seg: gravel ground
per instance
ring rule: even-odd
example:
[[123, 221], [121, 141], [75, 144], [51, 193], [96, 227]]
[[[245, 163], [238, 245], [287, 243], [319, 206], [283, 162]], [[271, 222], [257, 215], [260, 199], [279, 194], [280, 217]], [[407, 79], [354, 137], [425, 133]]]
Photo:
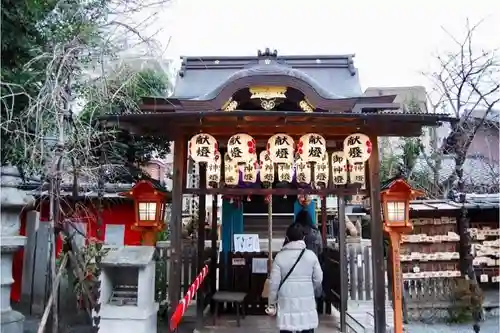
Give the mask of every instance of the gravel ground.
[[[470, 333], [474, 332], [471, 324], [455, 324], [451, 325], [443, 324], [431, 324], [412, 323], [405, 325], [408, 333]], [[496, 333], [500, 332], [500, 317], [490, 318], [485, 321], [481, 323], [481, 333]]]
[[[455, 324], [451, 325], [443, 324], [431, 324], [415, 323], [416, 322], [405, 325], [408, 333], [473, 333], [472, 324]], [[490, 318], [481, 323], [481, 333], [496, 333], [500, 332], [500, 317], [496, 317], [494, 318]], [[39, 320], [40, 319], [31, 317], [26, 319], [24, 326], [24, 333], [36, 333], [38, 328]], [[91, 331], [90, 326], [77, 325], [60, 331], [63, 333], [90, 333]], [[194, 324], [190, 325], [188, 324], [179, 328], [179, 333], [192, 333], [194, 328]], [[163, 333], [168, 332], [167, 328], [163, 323], [159, 322], [158, 329], [158, 333]]]

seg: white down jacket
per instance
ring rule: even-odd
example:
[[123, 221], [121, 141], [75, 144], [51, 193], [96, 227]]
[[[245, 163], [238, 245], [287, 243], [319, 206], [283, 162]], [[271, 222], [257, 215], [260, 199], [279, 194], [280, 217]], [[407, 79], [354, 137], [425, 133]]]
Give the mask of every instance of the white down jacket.
[[283, 284], [278, 292], [279, 283], [287, 274], [296, 261], [302, 250], [306, 248], [305, 241], [295, 241], [286, 244], [276, 256], [271, 272], [270, 283], [269, 300], [271, 304], [278, 303], [277, 320], [277, 325], [280, 330], [299, 331], [318, 328], [318, 316], [316, 308], [315, 293], [314, 291], [321, 288], [323, 273], [316, 255], [313, 251], [306, 249], [302, 257], [291, 274]]

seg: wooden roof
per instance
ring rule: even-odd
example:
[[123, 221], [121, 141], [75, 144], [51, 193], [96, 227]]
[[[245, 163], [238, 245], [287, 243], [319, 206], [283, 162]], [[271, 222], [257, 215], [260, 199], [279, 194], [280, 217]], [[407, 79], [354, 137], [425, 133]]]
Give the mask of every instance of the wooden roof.
[[111, 115], [103, 118], [109, 122], [114, 123], [137, 134], [159, 136], [169, 140], [174, 140], [181, 137], [188, 137], [203, 131], [210, 133], [218, 139], [227, 139], [232, 135], [238, 132], [245, 132], [251, 134], [256, 139], [268, 137], [280, 132], [285, 132], [291, 135], [300, 135], [312, 132], [319, 132], [328, 140], [358, 132], [380, 136], [421, 136], [422, 126], [439, 126], [441, 121], [449, 121], [448, 115], [376, 112], [364, 113], [352, 113], [317, 112], [307, 113], [299, 111], [250, 111], [243, 110], [231, 112], [213, 111], [186, 112], [180, 111], [140, 113], [141, 114]]
[[[254, 57], [199, 57], [185, 58], [177, 80], [173, 97], [147, 97], [143, 99], [140, 113], [109, 115], [102, 119], [138, 134], [159, 136], [168, 140], [184, 139], [203, 130], [221, 139], [228, 138], [237, 132], [246, 132], [257, 138], [267, 138], [279, 132], [285, 132], [291, 135], [300, 135], [314, 131], [320, 133], [328, 140], [358, 132], [380, 136], [420, 136], [422, 126], [439, 126], [441, 121], [451, 121], [445, 114], [414, 114], [393, 112], [401, 107], [393, 102], [396, 96], [362, 96], [357, 73], [351, 56], [278, 56], [276, 51], [271, 52], [267, 49]], [[287, 87], [286, 102], [270, 111], [254, 109], [248, 88], [257, 87]], [[222, 111], [230, 100], [235, 100], [243, 110]], [[299, 102], [305, 101], [314, 112], [303, 112], [299, 106]]]

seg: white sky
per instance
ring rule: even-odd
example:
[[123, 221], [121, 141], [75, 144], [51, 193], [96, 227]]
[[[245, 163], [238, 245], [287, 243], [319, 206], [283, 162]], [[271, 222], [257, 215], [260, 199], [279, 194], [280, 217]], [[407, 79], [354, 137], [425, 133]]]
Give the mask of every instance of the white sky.
[[171, 38], [166, 54], [168, 58], [177, 58], [182, 55], [195, 56], [256, 55], [258, 49], [269, 48], [278, 50], [278, 54], [300, 55], [305, 54], [356, 54], [355, 65], [359, 70], [362, 88], [370, 86], [389, 86], [426, 85], [426, 79], [419, 73], [429, 69], [433, 54], [446, 51], [450, 41], [440, 26], [444, 26], [455, 35], [463, 30], [466, 16], [473, 22], [486, 19], [476, 37], [479, 46], [490, 49], [500, 47], [500, 0], [422, 0], [418, 1], [398, 0], [310, 0], [304, 1], [290, 0], [174, 0], [170, 6], [159, 14], [159, 25], [163, 30], [157, 37], [165, 44]]

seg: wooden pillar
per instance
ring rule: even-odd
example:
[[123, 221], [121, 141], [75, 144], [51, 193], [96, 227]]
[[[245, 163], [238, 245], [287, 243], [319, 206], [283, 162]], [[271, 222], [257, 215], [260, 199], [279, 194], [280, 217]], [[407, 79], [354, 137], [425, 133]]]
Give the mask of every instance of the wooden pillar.
[[[198, 198], [198, 227], [197, 250], [197, 260], [198, 274], [204, 265], [205, 241], [205, 233], [206, 211], [206, 194], [201, 194]], [[204, 288], [200, 287], [197, 292], [197, 300], [196, 304], [197, 308], [197, 326], [200, 331], [203, 326], [204, 297]], [[206, 163], [201, 163], [199, 170], [199, 189], [206, 189], [207, 185], [207, 177], [206, 173], [207, 171], [207, 167]]]
[[399, 232], [395, 231], [389, 231], [389, 234], [391, 242], [391, 247], [390, 251], [392, 256], [392, 267], [391, 271], [392, 275], [392, 297], [394, 316], [393, 318], [394, 322], [394, 333], [403, 333], [403, 299], [402, 286], [403, 286], [401, 273], [400, 254], [400, 246], [401, 236]]
[[327, 213], [326, 200], [326, 196], [322, 196], [321, 199], [321, 214], [322, 232], [321, 230], [323, 243], [323, 248], [327, 248]]
[[[219, 239], [218, 216], [218, 196], [214, 194], [212, 200], [212, 209], [211, 232], [211, 260], [209, 269], [210, 283], [211, 287], [210, 288], [212, 295], [216, 292], [217, 284], [217, 279], [216, 281], [217, 273], [217, 257], [218, 253], [217, 244], [217, 240]], [[215, 304], [211, 301], [211, 312], [213, 313]]]
[[169, 300], [171, 306], [170, 311], [175, 311], [180, 299], [181, 272], [182, 248], [182, 222], [183, 186], [183, 180], [186, 176], [187, 162], [187, 140], [183, 137], [178, 137], [174, 143], [174, 159], [173, 164], [174, 172], [173, 177], [172, 200], [172, 205], [170, 229], [171, 248], [170, 255], [170, 266], [168, 281]]
[[383, 227], [381, 213], [380, 186], [380, 167], [378, 143], [378, 138], [375, 136], [371, 136], [370, 139], [372, 143], [372, 153], [369, 162], [370, 177], [369, 181], [371, 208], [371, 222], [370, 226], [371, 230], [372, 258], [373, 286], [374, 321], [375, 325], [374, 329], [374, 333], [386, 333], [385, 294], [385, 280], [384, 257], [384, 250]]
[[345, 198], [340, 196], [338, 198], [337, 196], [339, 225], [338, 234], [339, 249], [340, 281], [340, 328], [340, 332], [347, 332], [346, 320], [347, 304], [347, 296], [348, 288], [347, 273], [346, 240], [345, 199]]

